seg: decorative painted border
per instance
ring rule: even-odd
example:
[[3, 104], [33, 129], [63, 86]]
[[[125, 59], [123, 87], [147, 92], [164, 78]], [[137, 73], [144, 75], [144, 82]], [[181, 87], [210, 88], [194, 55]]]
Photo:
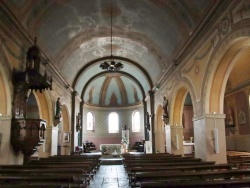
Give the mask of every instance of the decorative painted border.
[[2, 121], [11, 120], [12, 118], [12, 116], [8, 115], [1, 115], [0, 117], [0, 121]]

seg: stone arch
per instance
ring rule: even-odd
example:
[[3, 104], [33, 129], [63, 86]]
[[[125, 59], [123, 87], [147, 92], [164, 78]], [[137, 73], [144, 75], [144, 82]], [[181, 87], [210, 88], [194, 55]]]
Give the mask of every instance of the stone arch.
[[165, 153], [165, 149], [166, 141], [165, 134], [164, 123], [162, 119], [163, 109], [161, 105], [160, 104], [157, 108], [156, 113], [156, 117], [155, 121], [156, 119], [155, 128], [155, 150], [160, 152], [161, 153]]
[[[190, 93], [191, 99], [193, 102], [194, 100], [195, 102], [193, 93], [188, 84], [184, 83], [180, 83], [176, 88], [174, 93], [173, 94], [174, 97], [172, 99], [173, 102], [171, 103], [170, 114], [170, 125], [182, 125], [182, 116], [184, 104], [187, 94]], [[194, 115], [196, 114], [195, 105], [193, 105], [193, 109]]]
[[[69, 110], [66, 105], [62, 105], [61, 112], [62, 117], [62, 121], [60, 122], [61, 128], [59, 128], [59, 134], [58, 132], [60, 140], [57, 142], [60, 142], [60, 147], [61, 149], [60, 154], [63, 155], [68, 155], [70, 152], [71, 151], [70, 142], [63, 142], [64, 138], [63, 139], [64, 133], [69, 133], [71, 132], [70, 121], [70, 115]], [[72, 142], [71, 138], [70, 139]]]
[[247, 37], [242, 37], [231, 42], [229, 45], [230, 46], [219, 61], [215, 62], [215, 66], [213, 68], [210, 81], [210, 87], [206, 90], [209, 96], [206, 97], [206, 112], [208, 113], [212, 113], [214, 112], [223, 114], [224, 97], [224, 94], [229, 76], [235, 64], [239, 59], [241, 56], [245, 51], [245, 50], [249, 51], [250, 49], [250, 39]]
[[38, 149], [38, 153], [33, 154], [36, 155], [38, 155], [40, 157], [48, 157], [46, 156], [50, 155], [51, 149], [51, 128], [53, 125], [53, 119], [52, 104], [50, 94], [48, 91], [44, 91], [41, 93], [38, 91], [32, 91], [34, 95], [38, 106], [39, 114], [39, 118], [42, 119], [46, 121], [46, 132], [45, 141]]
[[173, 125], [178, 124], [176, 125], [181, 125], [182, 121], [182, 113], [181, 113], [183, 110], [183, 105], [185, 98], [186, 95], [188, 91], [187, 90], [185, 87], [181, 87], [178, 91], [176, 96], [175, 99], [174, 109], [174, 113], [172, 113], [172, 123]]
[[49, 95], [47, 91], [40, 93], [38, 90], [37, 92], [33, 91], [35, 97], [37, 101], [39, 111], [40, 119], [41, 119], [45, 120], [47, 124], [46, 126], [52, 126], [53, 124], [53, 119], [52, 104]]
[[9, 61], [1, 46], [1, 45], [0, 46], [0, 115], [1, 113], [0, 120], [0, 131], [3, 136], [2, 137], [0, 145], [1, 146], [0, 159], [1, 157], [0, 164], [18, 164], [16, 163], [22, 164], [23, 160], [21, 156], [15, 154], [10, 142], [11, 138], [11, 125], [12, 111], [13, 89], [11, 82], [11, 70], [9, 65], [10, 65]]
[[6, 85], [4, 81], [4, 77], [3, 79], [4, 76], [1, 70], [1, 67], [0, 69], [0, 91], [1, 89], [0, 96], [0, 104], [1, 102], [0, 109], [0, 114], [5, 115], [9, 114], [8, 113], [8, 106], [10, 106], [8, 102], [9, 98], [8, 100], [9, 97], [6, 97], [11, 95], [7, 95], [7, 91], [5, 90], [7, 90]]
[[5, 73], [8, 72], [3, 64], [7, 64], [7, 62], [2, 62], [2, 58], [0, 58], [0, 91], [1, 91], [0, 94], [0, 112], [2, 115], [9, 116], [11, 115], [11, 110], [12, 104], [11, 106], [12, 97], [9, 86], [11, 85], [8, 83], [11, 79], [8, 77], [10, 76]]

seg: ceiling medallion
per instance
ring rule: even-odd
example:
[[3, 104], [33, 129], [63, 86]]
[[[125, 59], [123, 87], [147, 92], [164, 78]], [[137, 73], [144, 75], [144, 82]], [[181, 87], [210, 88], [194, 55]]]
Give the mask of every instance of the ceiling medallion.
[[123, 64], [120, 62], [115, 62], [112, 55], [112, 48], [113, 50], [112, 45], [112, 20], [113, 22], [112, 18], [113, 16], [112, 1], [111, 2], [111, 10], [110, 8], [111, 16], [111, 27], [110, 25], [111, 29], [111, 51], [110, 60], [108, 61], [104, 61], [104, 62], [100, 64], [100, 68], [104, 69], [102, 70], [111, 71], [117, 71], [123, 68]]

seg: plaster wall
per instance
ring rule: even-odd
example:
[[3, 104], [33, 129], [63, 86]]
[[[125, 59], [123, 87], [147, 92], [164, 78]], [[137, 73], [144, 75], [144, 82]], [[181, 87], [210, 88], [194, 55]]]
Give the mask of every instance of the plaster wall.
[[226, 137], [226, 144], [227, 150], [228, 150], [245, 151], [250, 152], [250, 136], [249, 134], [247, 135], [231, 135]]

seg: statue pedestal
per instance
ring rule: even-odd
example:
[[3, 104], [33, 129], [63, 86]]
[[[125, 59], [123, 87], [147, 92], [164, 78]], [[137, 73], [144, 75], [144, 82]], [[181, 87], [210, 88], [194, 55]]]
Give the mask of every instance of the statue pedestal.
[[162, 119], [166, 126], [169, 122], [169, 116], [168, 115], [164, 115], [163, 114]]

